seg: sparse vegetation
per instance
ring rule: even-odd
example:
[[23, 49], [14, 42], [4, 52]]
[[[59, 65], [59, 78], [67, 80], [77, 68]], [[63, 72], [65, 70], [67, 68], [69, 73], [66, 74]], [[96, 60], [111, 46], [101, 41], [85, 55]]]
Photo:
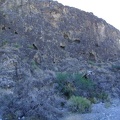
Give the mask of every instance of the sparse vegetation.
[[73, 74], [67, 73], [60, 73], [56, 75], [58, 76], [57, 77], [58, 89], [62, 95], [64, 95], [68, 100], [68, 104], [70, 108], [71, 111], [73, 112], [77, 112], [81, 113], [90, 112], [91, 108], [91, 104], [94, 103], [100, 102], [101, 101], [103, 102], [108, 100], [108, 95], [101, 89], [91, 80], [84, 77], [83, 76], [82, 74], [78, 73], [71, 73]]
[[98, 93], [96, 97], [100, 100], [104, 102], [105, 101], [109, 101], [108, 96], [108, 94], [104, 92], [100, 92], [102, 93]]
[[94, 62], [89, 60], [88, 63], [89, 64], [94, 66], [96, 64]]
[[[81, 10], [68, 7], [62, 5], [57, 2], [46, 0], [0, 0], [0, 66], [0, 119], [5, 120], [61, 120], [61, 117], [75, 115], [79, 114], [78, 120], [84, 120], [88, 119], [92, 120], [103, 119], [108, 119], [115, 120], [113, 119], [119, 117], [120, 110], [119, 105], [120, 101], [115, 99], [120, 98], [120, 51], [118, 42], [120, 41], [120, 32], [113, 27], [100, 18], [100, 19], [90, 13]], [[92, 114], [81, 115], [81, 113], [91, 112], [91, 105], [93, 110]], [[105, 110], [111, 106], [110, 111]], [[119, 111], [115, 110], [116, 106], [119, 110]], [[92, 105], [94, 102], [97, 105]], [[75, 118], [71, 119], [72, 120], [76, 120]], [[71, 112], [77, 112], [74, 114]]]
[[68, 98], [73, 95], [76, 90], [74, 85], [72, 81], [72, 80], [71, 76], [72, 78], [71, 74], [67, 73], [58, 73], [57, 76], [57, 82], [59, 86], [59, 88], [58, 88], [63, 95], [64, 95]]
[[94, 84], [91, 80], [86, 78], [82, 76], [82, 74], [77, 73], [73, 75], [73, 76], [76, 86], [83, 90], [90, 91], [88, 90], [92, 91], [94, 88]]
[[83, 76], [82, 74], [78, 73], [72, 73], [74, 74], [66, 73], [61, 73], [57, 74], [57, 77], [58, 89], [62, 94], [63, 95], [68, 99], [72, 96], [74, 95], [75, 96], [80, 96], [84, 97], [88, 99], [93, 103], [96, 103], [97, 101], [100, 102], [98, 101], [103, 101], [103, 102], [108, 99], [108, 94], [107, 94], [96, 84], [91, 80], [84, 77]]
[[92, 111], [91, 110], [91, 102], [87, 99], [83, 97], [77, 96], [72, 96], [69, 100], [68, 104], [71, 110], [71, 111], [75, 112], [84, 113]]
[[33, 45], [28, 45], [28, 48], [33, 49], [34, 49]]
[[17, 119], [15, 115], [12, 113], [8, 113], [10, 114], [6, 114], [3, 116], [5, 119], [6, 120], [13, 120]]
[[31, 65], [33, 69], [37, 69], [38, 67], [35, 61], [33, 59], [31, 62]]
[[120, 65], [113, 65], [112, 68], [116, 70], [120, 70]]
[[109, 102], [105, 102], [104, 106], [105, 108], [109, 108], [111, 105], [111, 103]]
[[4, 40], [2, 43], [2, 46], [4, 46], [8, 44], [8, 41]]
[[17, 43], [15, 43], [14, 46], [16, 48], [20, 48], [20, 45]]

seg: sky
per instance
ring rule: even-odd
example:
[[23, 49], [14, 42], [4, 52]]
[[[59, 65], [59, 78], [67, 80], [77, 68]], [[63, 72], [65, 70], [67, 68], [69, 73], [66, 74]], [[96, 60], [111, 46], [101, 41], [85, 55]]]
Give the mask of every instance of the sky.
[[58, 2], [64, 4], [62, 5], [67, 5], [73, 7], [75, 7], [88, 12], [92, 12], [92, 13], [100, 18], [104, 19], [107, 22], [115, 27], [120, 30], [120, 12], [119, 14], [120, 10], [120, 0], [57, 0]]

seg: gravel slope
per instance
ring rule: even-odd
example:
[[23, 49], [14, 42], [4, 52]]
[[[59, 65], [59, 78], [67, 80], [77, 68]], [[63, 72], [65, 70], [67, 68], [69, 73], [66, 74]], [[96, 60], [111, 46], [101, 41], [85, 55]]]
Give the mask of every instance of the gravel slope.
[[106, 104], [101, 103], [93, 105], [92, 112], [87, 114], [83, 114], [81, 115], [79, 114], [75, 115], [71, 115], [67, 117], [66, 117], [62, 120], [120, 120], [120, 101], [118, 100], [114, 100], [110, 105], [109, 107], [106, 107]]

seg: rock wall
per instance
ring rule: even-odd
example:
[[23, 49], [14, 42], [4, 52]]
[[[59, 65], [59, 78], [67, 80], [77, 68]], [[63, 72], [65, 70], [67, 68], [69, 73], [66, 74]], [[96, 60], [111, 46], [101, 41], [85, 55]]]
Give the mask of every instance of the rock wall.
[[[37, 0], [30, 1], [24, 0], [18, 1], [10, 0], [6, 0], [6, 2], [2, 4], [1, 5], [1, 26], [5, 25], [5, 29], [13, 34], [17, 37], [18, 36], [23, 37], [18, 39], [21, 39], [16, 41], [18, 44], [22, 44], [23, 48], [21, 49], [25, 49], [30, 46], [33, 46], [39, 54], [42, 63], [48, 64], [48, 60], [51, 64], [57, 63], [62, 59], [64, 59], [68, 57], [77, 58], [82, 57], [88, 60], [98, 61], [109, 60], [114, 60], [119, 58], [120, 54], [119, 55], [120, 47], [120, 32], [112, 26], [107, 23], [103, 20], [99, 18], [98, 18], [91, 13], [89, 13], [73, 8], [65, 6], [62, 5], [55, 1], [41, 1]], [[25, 38], [24, 42], [21, 38]], [[9, 40], [11, 41], [9, 42], [13, 41], [15, 40]]]

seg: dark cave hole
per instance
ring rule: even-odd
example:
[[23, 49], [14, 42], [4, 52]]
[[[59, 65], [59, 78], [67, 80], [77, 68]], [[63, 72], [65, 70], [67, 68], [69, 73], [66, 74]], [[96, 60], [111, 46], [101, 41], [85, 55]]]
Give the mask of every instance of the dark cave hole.
[[95, 58], [95, 55], [94, 54], [90, 52], [89, 55], [89, 60], [93, 61], [97, 60]]
[[18, 34], [18, 32], [16, 31], [13, 32], [16, 34]]
[[76, 39], [74, 40], [76, 43], [80, 43], [81, 42], [80, 39]]
[[98, 43], [95, 44], [96, 47], [100, 47]]
[[37, 47], [34, 43], [33, 45], [34, 49], [37, 50], [39, 49]]
[[61, 102], [61, 107], [64, 107], [65, 105], [65, 103], [63, 102]]
[[60, 46], [60, 48], [65, 49], [65, 46]]
[[3, 16], [4, 17], [6, 17], [5, 13]]
[[64, 32], [64, 37], [65, 39], [69, 39], [69, 35], [65, 33]]
[[6, 27], [4, 26], [3, 25], [2, 30], [6, 30]]
[[57, 61], [53, 61], [53, 64], [57, 63], [55, 62]]

